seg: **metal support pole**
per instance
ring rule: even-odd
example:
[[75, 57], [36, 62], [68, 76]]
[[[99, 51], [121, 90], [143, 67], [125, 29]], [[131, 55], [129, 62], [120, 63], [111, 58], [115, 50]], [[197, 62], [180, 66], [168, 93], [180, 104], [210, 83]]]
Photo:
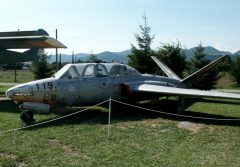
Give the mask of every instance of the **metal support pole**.
[[110, 126], [111, 120], [111, 96], [109, 99], [109, 111], [108, 124], [108, 139], [110, 137], [111, 129], [110, 130], [111, 126], [110, 128], [111, 124]]
[[72, 51], [72, 64], [76, 63], [75, 62], [75, 56], [74, 58], [75, 54], [74, 56], [74, 51]]
[[[56, 71], [58, 71], [58, 49], [56, 47]], [[56, 41], [58, 38], [58, 33], [56, 28]]]
[[185, 101], [185, 97], [179, 97], [179, 103], [178, 110], [178, 114], [182, 114], [184, 110]]
[[15, 62], [15, 68], [14, 69], [15, 73], [14, 77], [15, 75], [14, 82], [17, 82], [17, 64]]
[[62, 66], [61, 55], [61, 54], [60, 52], [59, 59], [59, 68], [58, 66], [59, 70]]

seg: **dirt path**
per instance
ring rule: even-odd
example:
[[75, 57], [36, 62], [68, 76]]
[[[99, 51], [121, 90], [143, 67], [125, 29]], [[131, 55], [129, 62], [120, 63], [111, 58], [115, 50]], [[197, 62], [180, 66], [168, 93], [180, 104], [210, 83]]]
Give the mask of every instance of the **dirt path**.
[[10, 83], [4, 82], [0, 82], [0, 86], [15, 86], [20, 84], [18, 83]]
[[0, 96], [0, 101], [11, 100], [9, 98], [2, 96]]

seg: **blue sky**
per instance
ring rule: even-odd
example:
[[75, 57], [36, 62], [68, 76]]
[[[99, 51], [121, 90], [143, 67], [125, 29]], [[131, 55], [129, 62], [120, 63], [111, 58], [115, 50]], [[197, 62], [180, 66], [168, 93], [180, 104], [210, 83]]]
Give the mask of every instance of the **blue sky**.
[[[59, 33], [58, 36], [60, 41], [64, 43], [68, 48], [58, 52], [70, 54], [74, 51], [76, 53], [84, 52], [87, 53], [98, 53], [104, 51], [122, 51], [130, 48], [130, 43], [135, 44], [134, 34], [139, 32], [139, 26], [142, 22], [142, 16], [145, 12], [155, 38], [151, 48], [155, 49], [163, 43], [170, 43], [180, 41], [184, 47], [189, 48], [196, 46], [201, 42], [205, 46], [212, 46], [218, 49], [233, 52], [240, 50], [240, 22], [239, 18], [240, 14], [240, 0], [143, 0], [40, 0], [6, 0], [1, 2], [0, 31], [31, 30], [43, 28], [53, 37], [55, 36], [55, 29], [57, 28]], [[49, 53], [54, 53], [54, 50], [48, 50]]]

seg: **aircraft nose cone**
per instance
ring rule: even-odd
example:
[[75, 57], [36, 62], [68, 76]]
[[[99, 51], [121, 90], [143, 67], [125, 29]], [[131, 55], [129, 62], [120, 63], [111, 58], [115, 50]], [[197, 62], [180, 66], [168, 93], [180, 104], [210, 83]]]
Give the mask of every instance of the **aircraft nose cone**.
[[11, 98], [13, 97], [13, 93], [12, 90], [7, 90], [6, 93], [6, 97]]

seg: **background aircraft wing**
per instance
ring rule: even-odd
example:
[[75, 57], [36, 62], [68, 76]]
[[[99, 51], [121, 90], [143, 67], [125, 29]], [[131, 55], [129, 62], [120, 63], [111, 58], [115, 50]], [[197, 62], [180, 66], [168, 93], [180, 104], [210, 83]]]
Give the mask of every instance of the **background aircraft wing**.
[[215, 91], [204, 91], [200, 90], [192, 89], [179, 88], [162, 86], [147, 84], [139, 84], [141, 85], [136, 85], [133, 87], [133, 91], [136, 93], [148, 93], [166, 95], [176, 96], [191, 97], [202, 97], [215, 98], [234, 99], [240, 99], [240, 94], [228, 93], [219, 92]]
[[57, 40], [48, 36], [17, 36], [15, 37], [0, 37], [0, 49], [20, 49], [37, 48], [65, 48], [67, 47]]

